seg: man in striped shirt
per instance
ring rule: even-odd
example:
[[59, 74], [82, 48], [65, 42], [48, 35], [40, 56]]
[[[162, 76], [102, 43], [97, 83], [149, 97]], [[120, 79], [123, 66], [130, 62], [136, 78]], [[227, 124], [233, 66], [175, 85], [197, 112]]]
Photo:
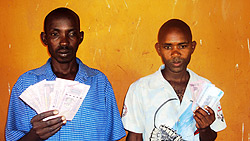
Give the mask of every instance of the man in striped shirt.
[[[106, 76], [98, 70], [90, 68], [81, 62], [76, 56], [77, 49], [83, 39], [83, 33], [80, 29], [80, 21], [78, 15], [68, 8], [57, 8], [49, 13], [46, 17], [44, 23], [44, 32], [41, 33], [42, 42], [46, 45], [51, 56], [47, 63], [39, 68], [29, 71], [20, 76], [13, 88], [10, 99], [7, 124], [6, 123], [5, 135], [7, 141], [20, 140], [26, 140], [30, 141], [35, 140], [106, 140], [118, 140], [126, 135], [121, 121], [112, 87]], [[58, 114], [57, 110], [48, 111], [38, 114], [30, 107], [22, 101], [19, 97], [28, 87], [37, 83], [45, 79], [48, 80], [55, 80], [57, 77], [60, 78], [77, 81], [90, 86], [90, 88], [86, 96], [73, 120], [66, 122], [65, 116], [61, 116], [44, 121], [45, 118]]]

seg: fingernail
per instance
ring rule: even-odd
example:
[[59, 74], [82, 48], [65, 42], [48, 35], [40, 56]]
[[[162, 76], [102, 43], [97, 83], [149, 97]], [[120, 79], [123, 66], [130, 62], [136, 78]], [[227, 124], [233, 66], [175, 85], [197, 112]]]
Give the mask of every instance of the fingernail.
[[209, 107], [206, 105], [205, 108], [206, 109]]
[[65, 117], [63, 115], [61, 119], [63, 120], [63, 124], [67, 124], [65, 123], [67, 122]]
[[66, 120], [65, 121], [64, 119], [63, 124], [66, 124]]
[[53, 113], [55, 115], [59, 113], [57, 110], [54, 110]]
[[61, 119], [64, 121], [66, 121], [66, 119], [63, 115]]

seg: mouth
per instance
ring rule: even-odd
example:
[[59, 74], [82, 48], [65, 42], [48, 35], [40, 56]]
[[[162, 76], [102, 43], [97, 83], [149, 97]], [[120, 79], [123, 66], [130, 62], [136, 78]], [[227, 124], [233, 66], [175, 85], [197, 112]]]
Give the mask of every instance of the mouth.
[[174, 62], [172, 63], [174, 67], [178, 67], [181, 66], [182, 63], [180, 61], [178, 62]]
[[58, 52], [59, 56], [64, 57], [65, 57], [71, 53], [68, 49], [60, 49]]
[[181, 66], [182, 62], [183, 61], [179, 58], [174, 58], [172, 62], [172, 63], [174, 67], [178, 67]]

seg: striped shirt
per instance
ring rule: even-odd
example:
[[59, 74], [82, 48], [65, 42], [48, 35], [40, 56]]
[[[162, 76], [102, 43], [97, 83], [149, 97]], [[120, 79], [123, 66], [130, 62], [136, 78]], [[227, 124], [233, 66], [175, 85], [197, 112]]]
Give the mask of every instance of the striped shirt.
[[[81, 106], [72, 121], [68, 121], [58, 132], [46, 140], [60, 140], [64, 141], [81, 140], [92, 140], [105, 141], [118, 140], [126, 135], [121, 120], [119, 112], [113, 90], [111, 85], [107, 78], [103, 73], [98, 70], [90, 68], [82, 63], [80, 59], [77, 58], [77, 62], [79, 65], [79, 69], [74, 80], [91, 86]], [[26, 104], [22, 101], [21, 101], [19, 97], [25, 89], [26, 89], [31, 85], [35, 84], [45, 79], [48, 81], [55, 80], [56, 76], [53, 72], [51, 68], [51, 59], [49, 59], [46, 64], [41, 67], [27, 72], [20, 76], [13, 88], [12, 91], [9, 104], [8, 117], [5, 131], [6, 141], [13, 141], [19, 139], [29, 132], [32, 127], [30, 121], [37, 113]]]

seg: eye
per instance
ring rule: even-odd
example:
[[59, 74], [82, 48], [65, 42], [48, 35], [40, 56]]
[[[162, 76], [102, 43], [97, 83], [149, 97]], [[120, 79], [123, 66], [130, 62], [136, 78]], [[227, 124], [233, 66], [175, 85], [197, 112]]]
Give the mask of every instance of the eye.
[[183, 45], [179, 45], [178, 49], [179, 47], [179, 49], [183, 49], [187, 47], [187, 45], [185, 44]]
[[50, 35], [53, 37], [57, 37], [59, 34], [56, 32], [52, 32]]
[[164, 45], [163, 48], [169, 50], [173, 48], [169, 45]]
[[73, 37], [76, 36], [76, 32], [73, 31], [69, 33], [69, 37]]

